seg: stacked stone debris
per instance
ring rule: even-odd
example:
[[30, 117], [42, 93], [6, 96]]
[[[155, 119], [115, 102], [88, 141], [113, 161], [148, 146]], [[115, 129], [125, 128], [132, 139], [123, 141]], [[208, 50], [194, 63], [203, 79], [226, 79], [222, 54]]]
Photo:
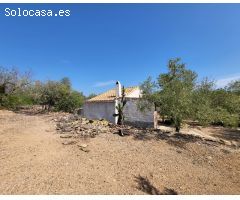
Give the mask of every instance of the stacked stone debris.
[[94, 137], [99, 134], [104, 133], [112, 132], [116, 127], [112, 124], [105, 120], [89, 120], [85, 118], [83, 118], [78, 115], [66, 115], [53, 119], [56, 123], [56, 128], [59, 134], [67, 134], [65, 133], [71, 134], [76, 134], [81, 137]]

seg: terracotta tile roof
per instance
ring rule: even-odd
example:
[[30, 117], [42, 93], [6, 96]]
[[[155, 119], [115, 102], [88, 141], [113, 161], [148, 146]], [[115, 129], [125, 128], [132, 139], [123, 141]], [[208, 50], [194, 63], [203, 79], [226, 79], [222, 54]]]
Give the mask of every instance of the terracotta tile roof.
[[[86, 101], [87, 102], [95, 102], [110, 101], [114, 101], [116, 97], [116, 90], [115, 88], [110, 90], [109, 90], [106, 92], [92, 98]], [[125, 91], [126, 97], [130, 94], [137, 89], [138, 89], [137, 85], [136, 87], [131, 87], [125, 88]]]

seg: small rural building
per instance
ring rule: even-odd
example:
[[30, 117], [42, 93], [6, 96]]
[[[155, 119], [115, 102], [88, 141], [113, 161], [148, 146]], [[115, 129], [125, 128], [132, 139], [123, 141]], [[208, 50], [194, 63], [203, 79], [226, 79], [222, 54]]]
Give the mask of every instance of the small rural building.
[[[114, 117], [113, 114], [117, 114], [116, 106], [121, 97], [122, 93], [122, 89], [121, 85], [118, 80], [115, 88], [105, 92], [86, 101], [83, 106], [83, 116], [89, 119], [105, 119], [113, 123], [117, 124], [117, 117]], [[154, 119], [154, 109], [149, 111], [141, 112], [138, 108], [138, 101], [141, 96], [141, 91], [139, 87], [129, 87], [125, 89], [125, 95], [127, 103], [124, 108], [125, 123], [137, 126], [146, 127], [153, 127]]]

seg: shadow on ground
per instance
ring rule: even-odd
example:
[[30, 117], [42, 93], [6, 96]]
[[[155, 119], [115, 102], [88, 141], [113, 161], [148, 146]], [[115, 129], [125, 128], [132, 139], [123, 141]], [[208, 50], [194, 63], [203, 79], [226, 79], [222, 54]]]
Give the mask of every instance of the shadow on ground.
[[141, 140], [145, 141], [150, 140], [163, 140], [170, 145], [181, 148], [185, 149], [187, 147], [185, 147], [187, 143], [194, 143], [198, 141], [202, 141], [202, 138], [198, 137], [198, 136], [182, 134], [180, 133], [171, 134], [163, 132], [160, 131], [160, 130], [152, 132], [144, 131], [144, 130], [142, 131], [134, 134], [134, 139], [137, 140]]
[[215, 130], [214, 133], [212, 136], [216, 137], [221, 139], [234, 141], [240, 143], [240, 130], [227, 128], [220, 129], [220, 130], [216, 128], [216, 132]]
[[21, 109], [19, 110], [13, 111], [18, 114], [22, 114], [30, 116], [33, 116], [46, 114], [49, 112], [46, 110], [35, 110], [25, 109]]
[[178, 194], [175, 190], [167, 188], [163, 188], [165, 189], [162, 191], [158, 190], [155, 186], [153, 186], [149, 180], [147, 179], [149, 178], [143, 177], [139, 175], [140, 176], [135, 177], [135, 179], [138, 185], [137, 188], [138, 189], [146, 193], [146, 194], [155, 195], [176, 195]]

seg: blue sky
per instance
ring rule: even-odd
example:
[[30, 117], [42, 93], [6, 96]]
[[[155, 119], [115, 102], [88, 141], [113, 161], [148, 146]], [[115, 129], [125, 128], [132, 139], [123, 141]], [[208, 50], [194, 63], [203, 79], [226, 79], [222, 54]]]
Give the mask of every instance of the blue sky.
[[[240, 78], [240, 4], [0, 4], [0, 65], [7, 67], [17, 66], [22, 71], [31, 69], [33, 73], [33, 78], [43, 80], [52, 79], [57, 80], [65, 76], [69, 77], [72, 81], [73, 87], [87, 95], [92, 92], [99, 93], [113, 87], [116, 79], [126, 86], [138, 85], [149, 76], [157, 77], [159, 73], [166, 72], [166, 65], [169, 58], [181, 57], [188, 67], [198, 73], [200, 78], [207, 76], [217, 81], [218, 86], [222, 86], [231, 80]], [[70, 17], [5, 17], [4, 8], [18, 9], [51, 9], [55, 11], [61, 9], [69, 9], [71, 13]]]

